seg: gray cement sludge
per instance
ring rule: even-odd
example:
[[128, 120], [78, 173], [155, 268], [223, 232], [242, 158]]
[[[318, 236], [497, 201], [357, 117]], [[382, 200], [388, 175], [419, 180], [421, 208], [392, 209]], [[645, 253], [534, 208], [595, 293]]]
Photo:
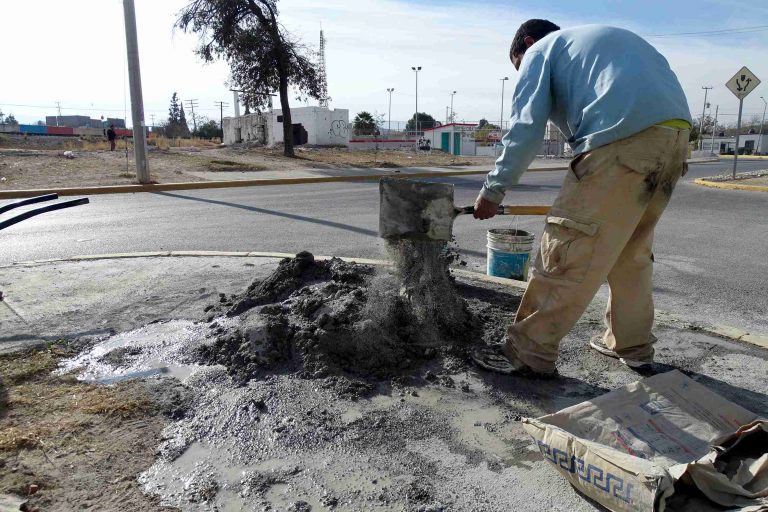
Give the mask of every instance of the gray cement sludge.
[[250, 285], [244, 294], [211, 307], [208, 312], [211, 321], [221, 314], [241, 319], [233, 328], [215, 327], [216, 342], [198, 349], [202, 363], [224, 364], [232, 378], [241, 383], [276, 372], [294, 372], [309, 378], [322, 378], [332, 375], [350, 375], [379, 378], [391, 377], [441, 353], [450, 353], [481, 337], [477, 320], [462, 299], [457, 295], [440, 245], [433, 242], [403, 242], [389, 245], [395, 264], [393, 273], [339, 260], [315, 261], [310, 253], [299, 253], [296, 258], [283, 260], [271, 276]]

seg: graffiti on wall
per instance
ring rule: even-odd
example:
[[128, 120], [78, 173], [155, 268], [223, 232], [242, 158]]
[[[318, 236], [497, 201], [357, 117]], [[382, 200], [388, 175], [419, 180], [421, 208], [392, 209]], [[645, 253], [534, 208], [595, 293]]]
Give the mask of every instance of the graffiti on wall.
[[331, 123], [329, 131], [329, 136], [332, 137], [347, 138], [349, 134], [349, 124], [344, 120], [336, 120]]

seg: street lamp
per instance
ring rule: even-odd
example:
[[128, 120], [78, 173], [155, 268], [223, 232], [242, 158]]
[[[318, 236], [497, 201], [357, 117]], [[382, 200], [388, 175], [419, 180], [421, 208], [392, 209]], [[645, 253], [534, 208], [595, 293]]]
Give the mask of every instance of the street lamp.
[[702, 86], [702, 89], [705, 90], [704, 104], [702, 112], [699, 135], [699, 150], [703, 150], [703, 135], [704, 121], [706, 109], [708, 105], [706, 99], [707, 101], [707, 95], [708, 91], [714, 88], [711, 86]]
[[418, 115], [419, 117], [418, 108], [418, 72], [423, 68], [420, 66], [416, 67], [412, 67], [412, 69], [415, 73], [416, 77], [416, 102], [415, 123], [416, 133], [418, 136], [419, 126], [419, 122]]
[[454, 121], [454, 114], [453, 105], [454, 97], [457, 92], [458, 91], [452, 91], [452, 93], [450, 93], [451, 98], [450, 113], [450, 122], [453, 123]]
[[503, 122], [504, 114], [503, 116], [504, 108], [503, 110], [504, 100], [504, 90], [505, 82], [510, 78], [506, 77], [505, 77], [500, 79], [502, 82], [501, 104], [500, 126], [500, 135], [503, 128]]
[[766, 107], [768, 107], [768, 102], [766, 102], [765, 98], [761, 96], [760, 98], [764, 103], [764, 111], [762, 117], [759, 134], [758, 144], [758, 148], [757, 153], [759, 153], [762, 148], [763, 124], [764, 126], [766, 111]]
[[387, 138], [389, 138], [391, 134], [391, 107], [392, 93], [394, 90], [394, 88], [387, 88], [387, 92], [389, 93], [389, 99], [388, 120], [388, 129]]

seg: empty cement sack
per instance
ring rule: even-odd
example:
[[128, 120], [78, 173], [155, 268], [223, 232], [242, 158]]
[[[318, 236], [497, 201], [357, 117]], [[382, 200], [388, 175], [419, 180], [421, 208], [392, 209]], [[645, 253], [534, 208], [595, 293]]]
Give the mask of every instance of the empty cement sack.
[[672, 371], [644, 379], [596, 398], [536, 419], [524, 418], [524, 427], [533, 438], [544, 459], [551, 463], [579, 491], [613, 511], [716, 510], [768, 511], [768, 423], [749, 411], [729, 401], [678, 371]]

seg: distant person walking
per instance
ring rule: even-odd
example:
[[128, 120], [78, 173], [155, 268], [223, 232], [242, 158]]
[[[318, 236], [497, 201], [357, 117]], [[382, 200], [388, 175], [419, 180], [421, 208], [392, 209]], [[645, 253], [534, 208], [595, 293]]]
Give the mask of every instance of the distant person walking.
[[512, 325], [508, 328], [506, 343], [474, 352], [474, 360], [482, 367], [504, 373], [554, 375], [560, 341], [575, 325], [605, 280], [610, 288], [604, 332], [590, 340], [590, 347], [633, 368], [653, 363], [655, 337], [651, 332], [654, 316], [652, 293], [653, 233], [679, 178], [684, 173], [691, 118], [684, 92], [664, 56], [639, 36], [625, 29], [595, 25], [561, 29], [549, 21], [535, 19], [524, 22], [515, 35], [509, 56], [520, 75], [514, 92], [510, 129], [503, 139], [504, 151], [489, 174], [475, 204], [475, 218], [484, 219], [494, 217], [507, 189], [514, 187], [537, 153], [549, 119], [562, 131], [575, 154], [558, 195], [548, 215], [531, 278]]
[[116, 145], [116, 133], [114, 125], [112, 123], [106, 133], [108, 141], [109, 141], [110, 145], [110, 151], [115, 151]]

